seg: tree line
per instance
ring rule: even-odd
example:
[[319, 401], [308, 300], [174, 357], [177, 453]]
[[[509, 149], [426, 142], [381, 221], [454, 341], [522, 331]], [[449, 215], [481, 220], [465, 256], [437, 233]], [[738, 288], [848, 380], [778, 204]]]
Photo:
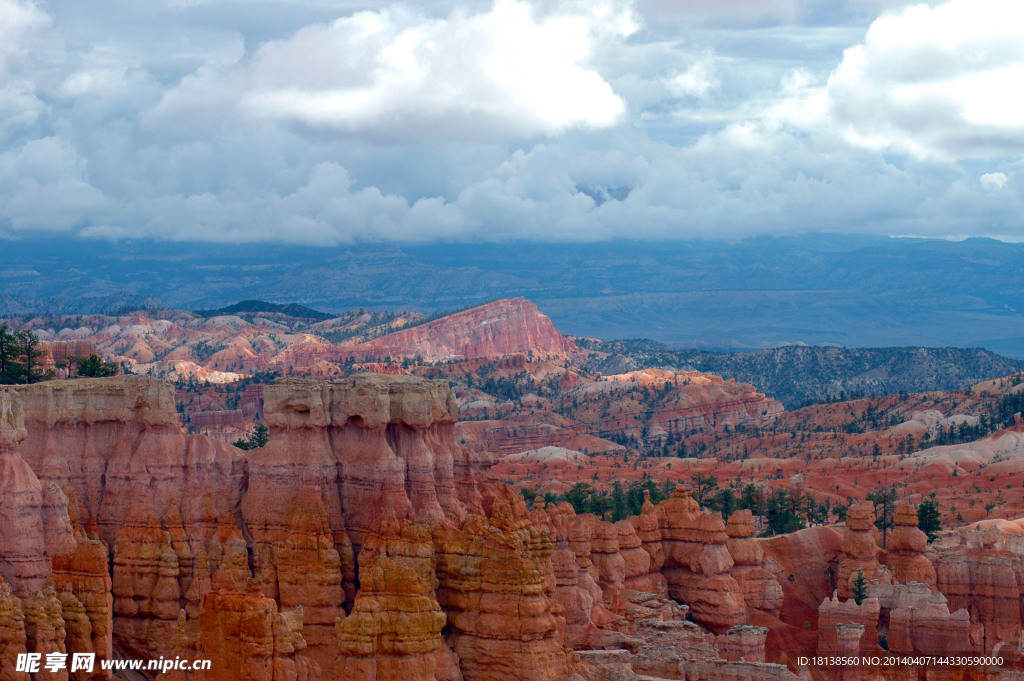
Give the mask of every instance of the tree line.
[[43, 362], [46, 352], [40, 347], [40, 340], [29, 330], [13, 331], [5, 324], [0, 327], [0, 384], [13, 385], [34, 383], [52, 378], [56, 374], [52, 369], [44, 371]]
[[[0, 326], [0, 385], [21, 385], [35, 383], [56, 378], [55, 369], [43, 367], [47, 353], [37, 336], [31, 330], [12, 330], [5, 324]], [[105, 361], [94, 353], [87, 357], [67, 356], [64, 361], [68, 363], [68, 374], [83, 377], [99, 377], [116, 375], [118, 370], [116, 363]]]
[[[724, 521], [737, 510], [749, 509], [755, 517], [764, 519], [760, 537], [791, 533], [815, 524], [827, 523], [833, 515], [840, 521], [844, 521], [848, 507], [844, 505], [831, 506], [817, 501], [811, 493], [789, 488], [766, 489], [749, 482], [739, 492], [730, 487], [719, 487], [716, 476], [698, 473], [691, 476], [689, 487], [697, 503], [706, 510], [719, 513]], [[656, 504], [670, 496], [677, 484], [669, 478], [660, 483], [647, 479], [624, 486], [620, 481], [614, 482], [610, 491], [600, 490], [585, 482], [579, 482], [563, 494], [548, 492], [542, 494], [531, 488], [521, 488], [520, 493], [528, 505], [568, 502], [577, 514], [591, 513], [605, 520], [615, 522], [641, 513], [645, 492], [649, 492], [652, 503]], [[883, 535], [883, 547], [887, 544], [888, 533], [894, 526], [896, 494], [892, 487], [877, 490], [866, 497], [876, 507], [876, 525]], [[934, 500], [924, 500], [917, 507], [918, 527], [927, 534], [929, 543], [936, 538], [941, 527], [938, 505]]]

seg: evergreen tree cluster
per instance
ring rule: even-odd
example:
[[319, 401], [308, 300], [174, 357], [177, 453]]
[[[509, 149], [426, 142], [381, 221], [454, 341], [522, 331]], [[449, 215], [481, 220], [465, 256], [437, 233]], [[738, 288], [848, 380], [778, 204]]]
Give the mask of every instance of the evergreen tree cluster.
[[[968, 442], [973, 442], [1001, 429], [1012, 426], [1015, 422], [1015, 414], [1024, 413], [1024, 392], [1019, 391], [1002, 395], [988, 413], [980, 416], [977, 424], [971, 424], [967, 422], [941, 427], [928, 440], [920, 442], [920, 449], [936, 445], [958, 444]], [[1019, 374], [1015, 380], [1020, 378]]]
[[[735, 510], [748, 509], [756, 516], [765, 517], [765, 535], [784, 534], [804, 528], [810, 524], [826, 522], [830, 511], [810, 494], [781, 488], [767, 493], [752, 483], [745, 486], [739, 494], [731, 487], [719, 488], [717, 479], [711, 475], [693, 474], [689, 483], [695, 500], [704, 508], [711, 512], [718, 512], [725, 521]], [[547, 493], [541, 494], [531, 488], [523, 488], [520, 492], [530, 508], [536, 503], [553, 504], [568, 502], [577, 514], [588, 513], [615, 522], [641, 513], [645, 490], [649, 492], [652, 503], [656, 504], [669, 497], [675, 489], [675, 482], [667, 479], [660, 483], [649, 479], [639, 482], [633, 482], [627, 487], [617, 480], [609, 492], [597, 489], [587, 483], [579, 482], [563, 494]]]
[[0, 327], [0, 384], [13, 385], [34, 383], [53, 378], [56, 373], [52, 370], [43, 371], [42, 358], [47, 353], [39, 347], [40, 341], [30, 330], [13, 331], [5, 324]]
[[591, 513], [608, 520], [615, 522], [641, 513], [645, 491], [650, 492], [652, 503], [656, 504], [665, 499], [675, 490], [675, 483], [667, 479], [660, 484], [648, 479], [641, 482], [633, 482], [626, 488], [618, 481], [614, 482], [611, 493], [596, 489], [587, 483], [579, 482], [563, 494], [548, 493], [540, 494], [535, 490], [523, 488], [520, 492], [524, 499], [531, 508], [536, 502], [558, 504], [564, 501], [569, 503], [577, 514]]
[[941, 528], [940, 514], [937, 503], [933, 500], [925, 500], [920, 503], [917, 508], [918, 528], [926, 534], [930, 543], [936, 539]]
[[243, 450], [249, 450], [261, 448], [267, 444], [269, 440], [269, 427], [258, 423], [248, 438], [235, 440], [232, 444], [236, 447]]
[[86, 357], [78, 357], [72, 356], [67, 359], [76, 363], [76, 375], [79, 377], [107, 377], [116, 375], [118, 371], [118, 366], [114, 361], [106, 362], [100, 357], [94, 353]]

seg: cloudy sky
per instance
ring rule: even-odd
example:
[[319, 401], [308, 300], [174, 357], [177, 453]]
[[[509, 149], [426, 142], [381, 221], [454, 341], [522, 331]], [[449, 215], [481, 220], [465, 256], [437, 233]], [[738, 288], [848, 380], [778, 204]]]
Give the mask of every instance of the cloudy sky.
[[64, 234], [92, 237], [336, 244], [380, 240], [596, 240], [620, 237], [660, 239], [833, 231], [1024, 240], [1024, 3], [1019, 0], [953, 0], [910, 5], [894, 0], [447, 0], [405, 4], [331, 0], [0, 0], [0, 237]]

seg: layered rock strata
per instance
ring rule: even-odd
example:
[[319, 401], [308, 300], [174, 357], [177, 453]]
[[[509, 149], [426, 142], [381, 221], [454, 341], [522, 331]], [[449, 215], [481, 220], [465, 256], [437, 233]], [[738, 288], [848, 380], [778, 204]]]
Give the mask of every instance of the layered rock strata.
[[433, 533], [438, 581], [437, 600], [446, 612], [451, 630], [448, 640], [459, 659], [462, 672], [467, 681], [517, 680], [522, 681], [555, 681], [567, 678], [569, 661], [563, 646], [562, 621], [549, 592], [553, 587], [537, 557], [552, 553], [550, 541], [532, 529], [526, 519], [521, 499], [511, 497], [495, 500], [490, 518], [473, 514], [458, 524], [449, 521], [436, 526]]
[[[532, 526], [522, 500], [488, 479], [488, 461], [458, 445], [454, 439], [455, 401], [448, 385], [409, 377], [372, 375], [337, 382], [283, 381], [264, 392], [271, 444], [248, 453], [203, 437], [185, 435], [177, 428], [170, 385], [136, 376], [38, 384], [21, 390], [28, 415], [26, 433], [17, 394], [3, 390], [3, 490], [0, 512], [11, 518], [0, 529], [17, 528], [0, 551], [0, 572], [6, 579], [3, 656], [25, 647], [30, 652], [89, 651], [110, 659], [114, 648], [128, 657], [151, 658], [176, 654], [214, 659], [214, 671], [194, 678], [403, 679], [409, 668], [434, 681], [509, 679], [566, 679], [570, 669], [548, 534]], [[622, 532], [642, 573], [649, 559], [627, 527], [608, 526], [604, 548], [612, 563], [621, 562], [617, 540]], [[626, 572], [612, 581], [621, 588]]]
[[185, 435], [178, 426], [171, 385], [144, 376], [126, 376], [109, 379], [85, 379], [47, 382], [19, 387], [28, 435], [21, 447], [22, 455], [39, 478], [73, 494], [83, 523], [97, 525], [106, 544], [113, 547], [117, 534], [131, 516], [146, 513], [157, 519], [167, 517], [173, 505], [189, 540], [201, 540], [215, 527], [218, 516], [232, 512], [240, 500], [244, 473], [243, 455], [237, 448], [203, 437]]
[[669, 595], [689, 605], [691, 615], [699, 622], [715, 627], [726, 628], [743, 623], [747, 617], [743, 590], [731, 573], [734, 563], [727, 544], [728, 536], [720, 516], [702, 512], [689, 490], [679, 486], [671, 496], [656, 507], [660, 537], [657, 550], [663, 552], [662, 572], [668, 583]]
[[768, 628], [746, 625], [738, 625], [729, 629], [724, 636], [718, 636], [718, 648], [721, 655], [724, 659], [731, 661], [764, 662], [765, 652], [765, 643], [768, 632]]
[[10, 585], [6, 583], [0, 577], [0, 681], [29, 681], [29, 674], [16, 671], [18, 656], [28, 652], [28, 641], [25, 630], [25, 619], [21, 600], [14, 595]]
[[989, 653], [1005, 645], [1016, 645], [1022, 634], [1022, 613], [1024, 609], [1024, 543], [1017, 534], [1006, 534], [995, 528], [972, 530], [961, 528], [957, 533], [945, 539], [941, 544], [929, 546], [925, 554], [935, 566], [937, 589], [948, 598], [948, 609], [955, 611], [963, 609], [969, 613], [972, 624], [971, 641], [976, 649]]
[[853, 599], [841, 600], [835, 593], [831, 598], [825, 599], [818, 608], [818, 639], [817, 650], [819, 654], [845, 652], [844, 644], [839, 636], [841, 629], [837, 629], [837, 625], [853, 623], [863, 626], [863, 635], [859, 637], [861, 652], [874, 653], [881, 650], [878, 644], [878, 624], [881, 607], [878, 599], [874, 597], [866, 598], [858, 605]]
[[15, 592], [23, 594], [29, 590], [41, 588], [48, 574], [53, 556], [75, 550], [75, 543], [67, 510], [68, 498], [58, 487], [40, 481], [23, 456], [23, 442], [27, 434], [20, 395], [9, 388], [0, 388], [0, 548], [0, 572], [11, 585]]
[[420, 357], [428, 361], [504, 357], [509, 355], [530, 353], [537, 358], [580, 358], [587, 354], [556, 330], [550, 319], [539, 311], [535, 304], [523, 298], [496, 301], [417, 326], [392, 333], [353, 347], [349, 352], [358, 357]]
[[[786, 678], [777, 667], [757, 663], [766, 656], [762, 629], [739, 627], [756, 608], [767, 618], [778, 606], [778, 582], [765, 568], [748, 516], [738, 514], [728, 528], [718, 516], [703, 512], [684, 488], [656, 507], [646, 499], [641, 516], [613, 524], [565, 505], [527, 510], [522, 499], [491, 479], [489, 458], [459, 445], [454, 433], [456, 410], [452, 390], [442, 382], [377, 374], [324, 383], [285, 380], [266, 388], [264, 420], [270, 427], [270, 444], [248, 452], [179, 431], [171, 386], [141, 375], [45, 383], [0, 393], [0, 510], [10, 521], [0, 525], [0, 678], [23, 680], [4, 662], [21, 652], [94, 652], [102, 661], [113, 657], [210, 659], [214, 668], [205, 672], [168, 672], [163, 681], [203, 680], [371, 681], [599, 681], [597, 674], [641, 674], [646, 670], [697, 678], [718, 670], [730, 678]], [[571, 648], [626, 650], [581, 661]], [[721, 636], [685, 620], [688, 615]]]
[[935, 568], [923, 553], [927, 545], [927, 536], [918, 527], [917, 511], [909, 504], [904, 503], [897, 506], [894, 516], [894, 527], [889, 535], [885, 562], [891, 573], [894, 582], [903, 584], [914, 582], [926, 584], [932, 587], [936, 585]]
[[974, 652], [970, 640], [970, 615], [964, 608], [950, 614], [946, 597], [939, 593], [933, 593], [926, 583], [897, 584], [893, 606], [890, 613], [887, 640], [890, 652], [906, 654], [939, 655], [963, 654]]
[[839, 598], [850, 598], [852, 581], [861, 573], [867, 582], [882, 577], [882, 568], [878, 560], [881, 550], [875, 538], [875, 515], [873, 506], [866, 502], [859, 502], [851, 505], [848, 510], [842, 548], [844, 556], [839, 565], [837, 584]]
[[335, 625], [340, 658], [333, 677], [339, 681], [371, 681], [401, 678], [410, 681], [462, 681], [458, 659], [440, 635], [447, 620], [434, 595], [437, 585], [432, 536], [429, 527], [417, 524], [403, 525], [393, 520], [383, 524], [380, 534], [369, 537], [359, 557], [360, 589], [350, 614]]
[[771, 573], [764, 569], [764, 550], [751, 538], [755, 531], [751, 510], [739, 510], [731, 515], [726, 526], [727, 545], [734, 564], [729, 573], [739, 584], [747, 606], [777, 616], [783, 601], [782, 587]]
[[214, 574], [210, 591], [204, 595], [198, 623], [187, 621], [183, 611], [177, 619], [175, 636], [178, 656], [193, 660], [208, 660], [211, 669], [198, 671], [172, 671], [157, 677], [158, 681], [229, 681], [233, 679], [245, 679], [249, 681], [321, 681], [323, 677], [318, 665], [300, 652], [307, 646], [302, 636], [302, 610], [280, 613], [274, 600], [264, 597], [254, 581], [240, 586], [227, 570], [219, 570]]

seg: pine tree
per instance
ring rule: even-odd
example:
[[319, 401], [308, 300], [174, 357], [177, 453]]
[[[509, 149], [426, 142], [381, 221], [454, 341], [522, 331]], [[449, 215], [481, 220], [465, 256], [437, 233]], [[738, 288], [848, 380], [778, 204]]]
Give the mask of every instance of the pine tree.
[[51, 372], [44, 372], [41, 366], [41, 359], [47, 353], [39, 347], [40, 340], [29, 330], [15, 332], [17, 353], [23, 369], [20, 383], [35, 383], [53, 377]]
[[247, 439], [239, 439], [232, 443], [237, 448], [245, 450], [251, 450], [265, 446], [269, 440], [269, 428], [259, 423]]
[[10, 384], [15, 382], [13, 369], [14, 361], [14, 336], [10, 333], [7, 324], [0, 326], [0, 384]]
[[887, 547], [887, 537], [888, 531], [894, 527], [894, 519], [896, 495], [894, 486], [886, 488], [881, 488], [867, 495], [866, 499], [874, 503], [876, 518], [875, 525], [881, 530], [883, 541], [883, 548]]
[[612, 519], [615, 522], [625, 519], [629, 515], [626, 495], [619, 481], [614, 481], [611, 497]]
[[925, 500], [917, 507], [918, 528], [927, 535], [929, 543], [933, 542], [942, 528], [938, 504], [932, 500]]
[[856, 604], [860, 605], [867, 596], [867, 581], [862, 571], [858, 570], [851, 587], [852, 596]]
[[78, 377], [105, 377], [117, 375], [117, 365], [113, 362], [105, 362], [96, 354], [94, 353], [87, 357], [76, 358], [77, 370]]
[[38, 347], [40, 342], [33, 332], [27, 330], [11, 332], [5, 324], [0, 329], [0, 384], [23, 384], [34, 383], [54, 377], [55, 373], [52, 369], [44, 371], [42, 367], [42, 359], [47, 353]]

